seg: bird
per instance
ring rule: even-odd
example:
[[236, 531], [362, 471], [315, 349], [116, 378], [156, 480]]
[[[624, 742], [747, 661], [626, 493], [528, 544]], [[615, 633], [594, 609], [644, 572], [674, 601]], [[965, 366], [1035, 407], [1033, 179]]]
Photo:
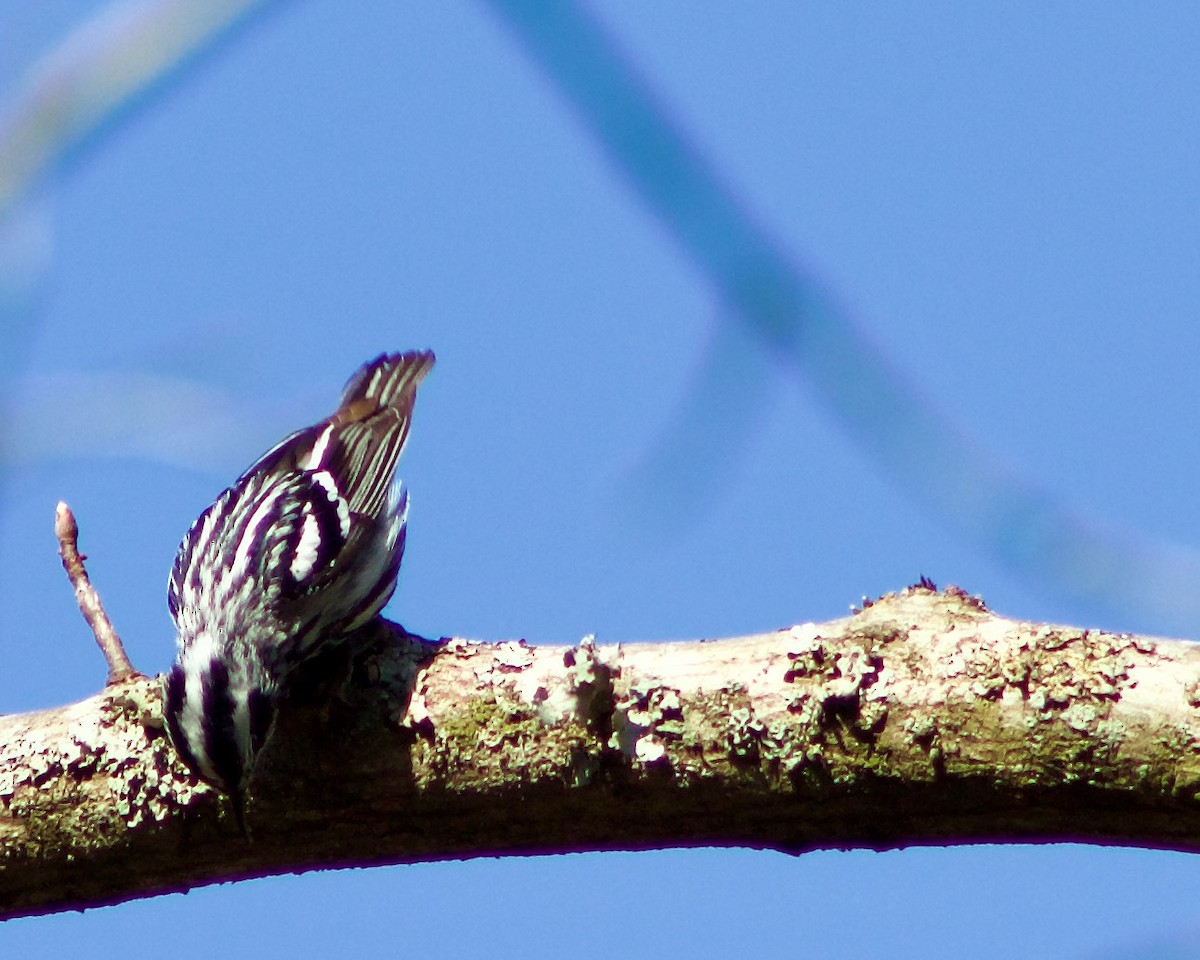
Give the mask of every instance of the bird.
[[408, 494], [394, 474], [407, 440], [418, 386], [436, 362], [432, 350], [382, 354], [361, 366], [347, 382], [336, 410], [324, 420], [290, 434], [261, 456], [194, 521], [180, 544], [169, 579], [167, 603], [177, 631], [177, 659], [163, 679], [164, 718], [168, 737], [182, 761], [196, 776], [231, 797], [243, 832], [246, 794], [259, 757], [271, 739], [278, 708], [301, 668], [319, 654], [354, 643], [356, 632], [379, 616], [395, 589], [405, 546]]

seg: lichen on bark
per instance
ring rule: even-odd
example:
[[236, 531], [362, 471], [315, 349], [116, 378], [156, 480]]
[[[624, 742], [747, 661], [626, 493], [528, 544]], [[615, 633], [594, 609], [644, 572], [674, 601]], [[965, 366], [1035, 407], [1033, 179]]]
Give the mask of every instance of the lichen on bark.
[[131, 680], [77, 705], [0, 719], [0, 916], [107, 903], [228, 879], [317, 868], [496, 854], [695, 845], [745, 845], [799, 852], [815, 848], [969, 842], [1079, 840], [1200, 851], [1200, 650], [1188, 643], [1006, 620], [962, 592], [920, 586], [882, 599], [841, 620], [716, 642], [604, 644], [590, 637], [566, 646], [422, 640], [384, 624], [343, 690], [289, 699], [250, 793], [250, 842], [238, 831], [225, 798], [190, 777], [162, 734], [157, 681]]

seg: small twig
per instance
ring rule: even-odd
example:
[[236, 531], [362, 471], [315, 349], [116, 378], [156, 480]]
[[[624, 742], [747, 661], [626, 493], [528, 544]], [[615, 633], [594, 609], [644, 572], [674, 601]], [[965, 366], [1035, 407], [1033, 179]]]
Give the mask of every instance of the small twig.
[[78, 551], [78, 526], [72, 511], [65, 502], [59, 502], [56, 509], [55, 531], [64, 568], [74, 588], [80, 610], [91, 629], [108, 665], [108, 686], [143, 676], [132, 667], [121, 642], [107, 615], [97, 592], [91, 583], [84, 566], [85, 556]]

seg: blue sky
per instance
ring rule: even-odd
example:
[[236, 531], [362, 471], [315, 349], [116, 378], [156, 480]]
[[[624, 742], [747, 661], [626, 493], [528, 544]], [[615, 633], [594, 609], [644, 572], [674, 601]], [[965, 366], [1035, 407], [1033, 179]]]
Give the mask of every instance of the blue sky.
[[[0, 369], [0, 648], [0, 711], [34, 710], [94, 693], [104, 672], [60, 570], [50, 526], [58, 498], [76, 508], [92, 574], [138, 668], [157, 673], [174, 657], [164, 584], [180, 535], [227, 482], [284, 432], [323, 416], [354, 366], [381, 351], [432, 346], [440, 360], [423, 390], [402, 471], [413, 498], [405, 573], [389, 612], [416, 632], [557, 643], [727, 636], [845, 614], [851, 604], [927, 576], [979, 593], [1001, 614], [1200, 637], [1186, 610], [1110, 603], [1051, 579], [1036, 557], [1017, 563], [925, 489], [903, 457], [938, 464], [906, 433], [889, 451], [819, 384], [831, 368], [763, 352], [718, 297], [712, 281], [495, 5], [277, 2], [77, 148], [62, 169], [4, 224], [0, 290], [33, 278], [5, 301]], [[1106, 537], [1111, 530], [1188, 568], [1200, 531], [1193, 481], [1198, 465], [1200, 249], [1197, 9], [1069, 7], [754, 3], [593, 4], [599, 23], [663, 112], [758, 227], [968, 447]], [[743, 851], [683, 851], [437, 864], [273, 879], [0, 927], [0, 947], [12, 954], [126, 947], [130, 931], [171, 930], [171, 955], [247, 957], [331, 949], [453, 956], [606, 955], [638, 944], [651, 954], [1196, 957], [1200, 860], [1173, 854], [1060, 846], [781, 855]], [[102, 5], [0, 2], [0, 94], [14, 95], [27, 68]], [[1135, 555], [1126, 579], [1152, 580]], [[706, 369], [714, 341], [727, 362]]]

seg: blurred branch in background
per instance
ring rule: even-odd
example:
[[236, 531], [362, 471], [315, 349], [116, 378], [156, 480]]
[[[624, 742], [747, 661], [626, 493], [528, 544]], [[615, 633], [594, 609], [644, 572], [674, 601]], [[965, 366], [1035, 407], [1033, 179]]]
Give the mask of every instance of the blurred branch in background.
[[224, 475], [243, 467], [247, 452], [263, 444], [265, 424], [285, 423], [279, 412], [272, 412], [265, 404], [240, 401], [219, 387], [189, 380], [123, 372], [72, 373], [46, 377], [24, 377], [0, 392], [0, 471], [32, 463], [66, 457], [89, 459], [109, 457], [136, 457], [190, 470], [220, 470]]
[[[730, 454], [724, 432], [704, 435], [691, 425], [712, 420], [755, 378], [768, 376], [774, 360], [810, 385], [888, 474], [979, 544], [1047, 592], [1069, 595], [1192, 635], [1200, 632], [1200, 553], [1105, 529], [1079, 517], [972, 444], [949, 420], [923, 402], [917, 390], [887, 362], [849, 315], [754, 219], [631, 69], [627, 58], [578, 3], [541, 4], [535, 0], [490, 0], [531, 55], [560, 88], [644, 205], [660, 220], [707, 279], [727, 309], [723, 323], [740, 323], [754, 332], [762, 354], [757, 373], [730, 370], [719, 350], [710, 350], [707, 367], [684, 410], [678, 430], [646, 476], [651, 483], [672, 472], [672, 494]], [[750, 407], [743, 404], [742, 432], [750, 429]]]
[[[495, 9], [571, 103], [645, 206], [660, 220], [710, 282], [724, 308], [723, 329], [714, 335], [706, 366], [673, 434], [652, 457], [644, 479], [665, 503], [668, 489], [689, 491], [693, 504], [702, 493], [695, 482], [733, 463], [761, 402], [762, 382], [776, 366], [809, 384], [890, 475], [983, 547], [1050, 593], [1071, 595], [1190, 634], [1200, 626], [1200, 554], [1111, 531], [1081, 518], [979, 450], [895, 371], [849, 316], [749, 213], [641, 83], [613, 43], [576, 3], [491, 0]], [[163, 89], [162, 82], [201, 51], [211, 48], [266, 0], [146, 0], [111, 5], [35, 65], [0, 118], [0, 289], [31, 290], [30, 276], [49, 255], [48, 218], [29, 220], [27, 245], [17, 218], [40, 184], [115, 122], [130, 104]], [[4, 464], [53, 451], [31, 445], [33, 409], [5, 407]], [[161, 452], [143, 423], [137, 432], [109, 433], [104, 453]], [[140, 409], [139, 393], [160, 388], [134, 382], [104, 385], [115, 418], [119, 398]], [[224, 417], [188, 421], [182, 409], [194, 410], [187, 388], [159, 411], [210, 429]], [[6, 356], [19, 356], [22, 338], [18, 323], [5, 331]]]
[[40, 188], [74, 155], [120, 119], [131, 104], [150, 95], [156, 85], [175, 75], [195, 55], [221, 39], [251, 11], [265, 5], [265, 0], [133, 0], [108, 5], [32, 66], [0, 109], [0, 321], [4, 334], [4, 349], [0, 353], [0, 383], [9, 380], [20, 367], [30, 334], [29, 312], [49, 260], [53, 233], [51, 216], [33, 202]]
[[264, 4], [264, 0], [134, 0], [106, 7], [32, 67], [7, 108], [0, 115], [0, 220], [41, 181], [56, 170], [69, 154], [116, 119], [127, 106], [150, 93], [153, 85], [170, 77], [198, 53], [218, 40], [247, 13]]
[[748, 326], [723, 315], [712, 326], [709, 339], [687, 395], [677, 400], [668, 427], [620, 484], [622, 503], [631, 504], [638, 522], [667, 533], [686, 528], [715, 503], [724, 483], [736, 478], [736, 472], [773, 397], [774, 364], [763, 353], [760, 343]]
[[[31, 324], [21, 321], [30, 316], [47, 273], [53, 250], [53, 233], [52, 220], [44, 204], [30, 201], [22, 205], [19, 210], [10, 210], [8, 216], [0, 215], [0, 329], [3, 333], [3, 347], [0, 351], [0, 384], [8, 383], [22, 366]], [[3, 425], [0, 421], [0, 436], [3, 432]]]

